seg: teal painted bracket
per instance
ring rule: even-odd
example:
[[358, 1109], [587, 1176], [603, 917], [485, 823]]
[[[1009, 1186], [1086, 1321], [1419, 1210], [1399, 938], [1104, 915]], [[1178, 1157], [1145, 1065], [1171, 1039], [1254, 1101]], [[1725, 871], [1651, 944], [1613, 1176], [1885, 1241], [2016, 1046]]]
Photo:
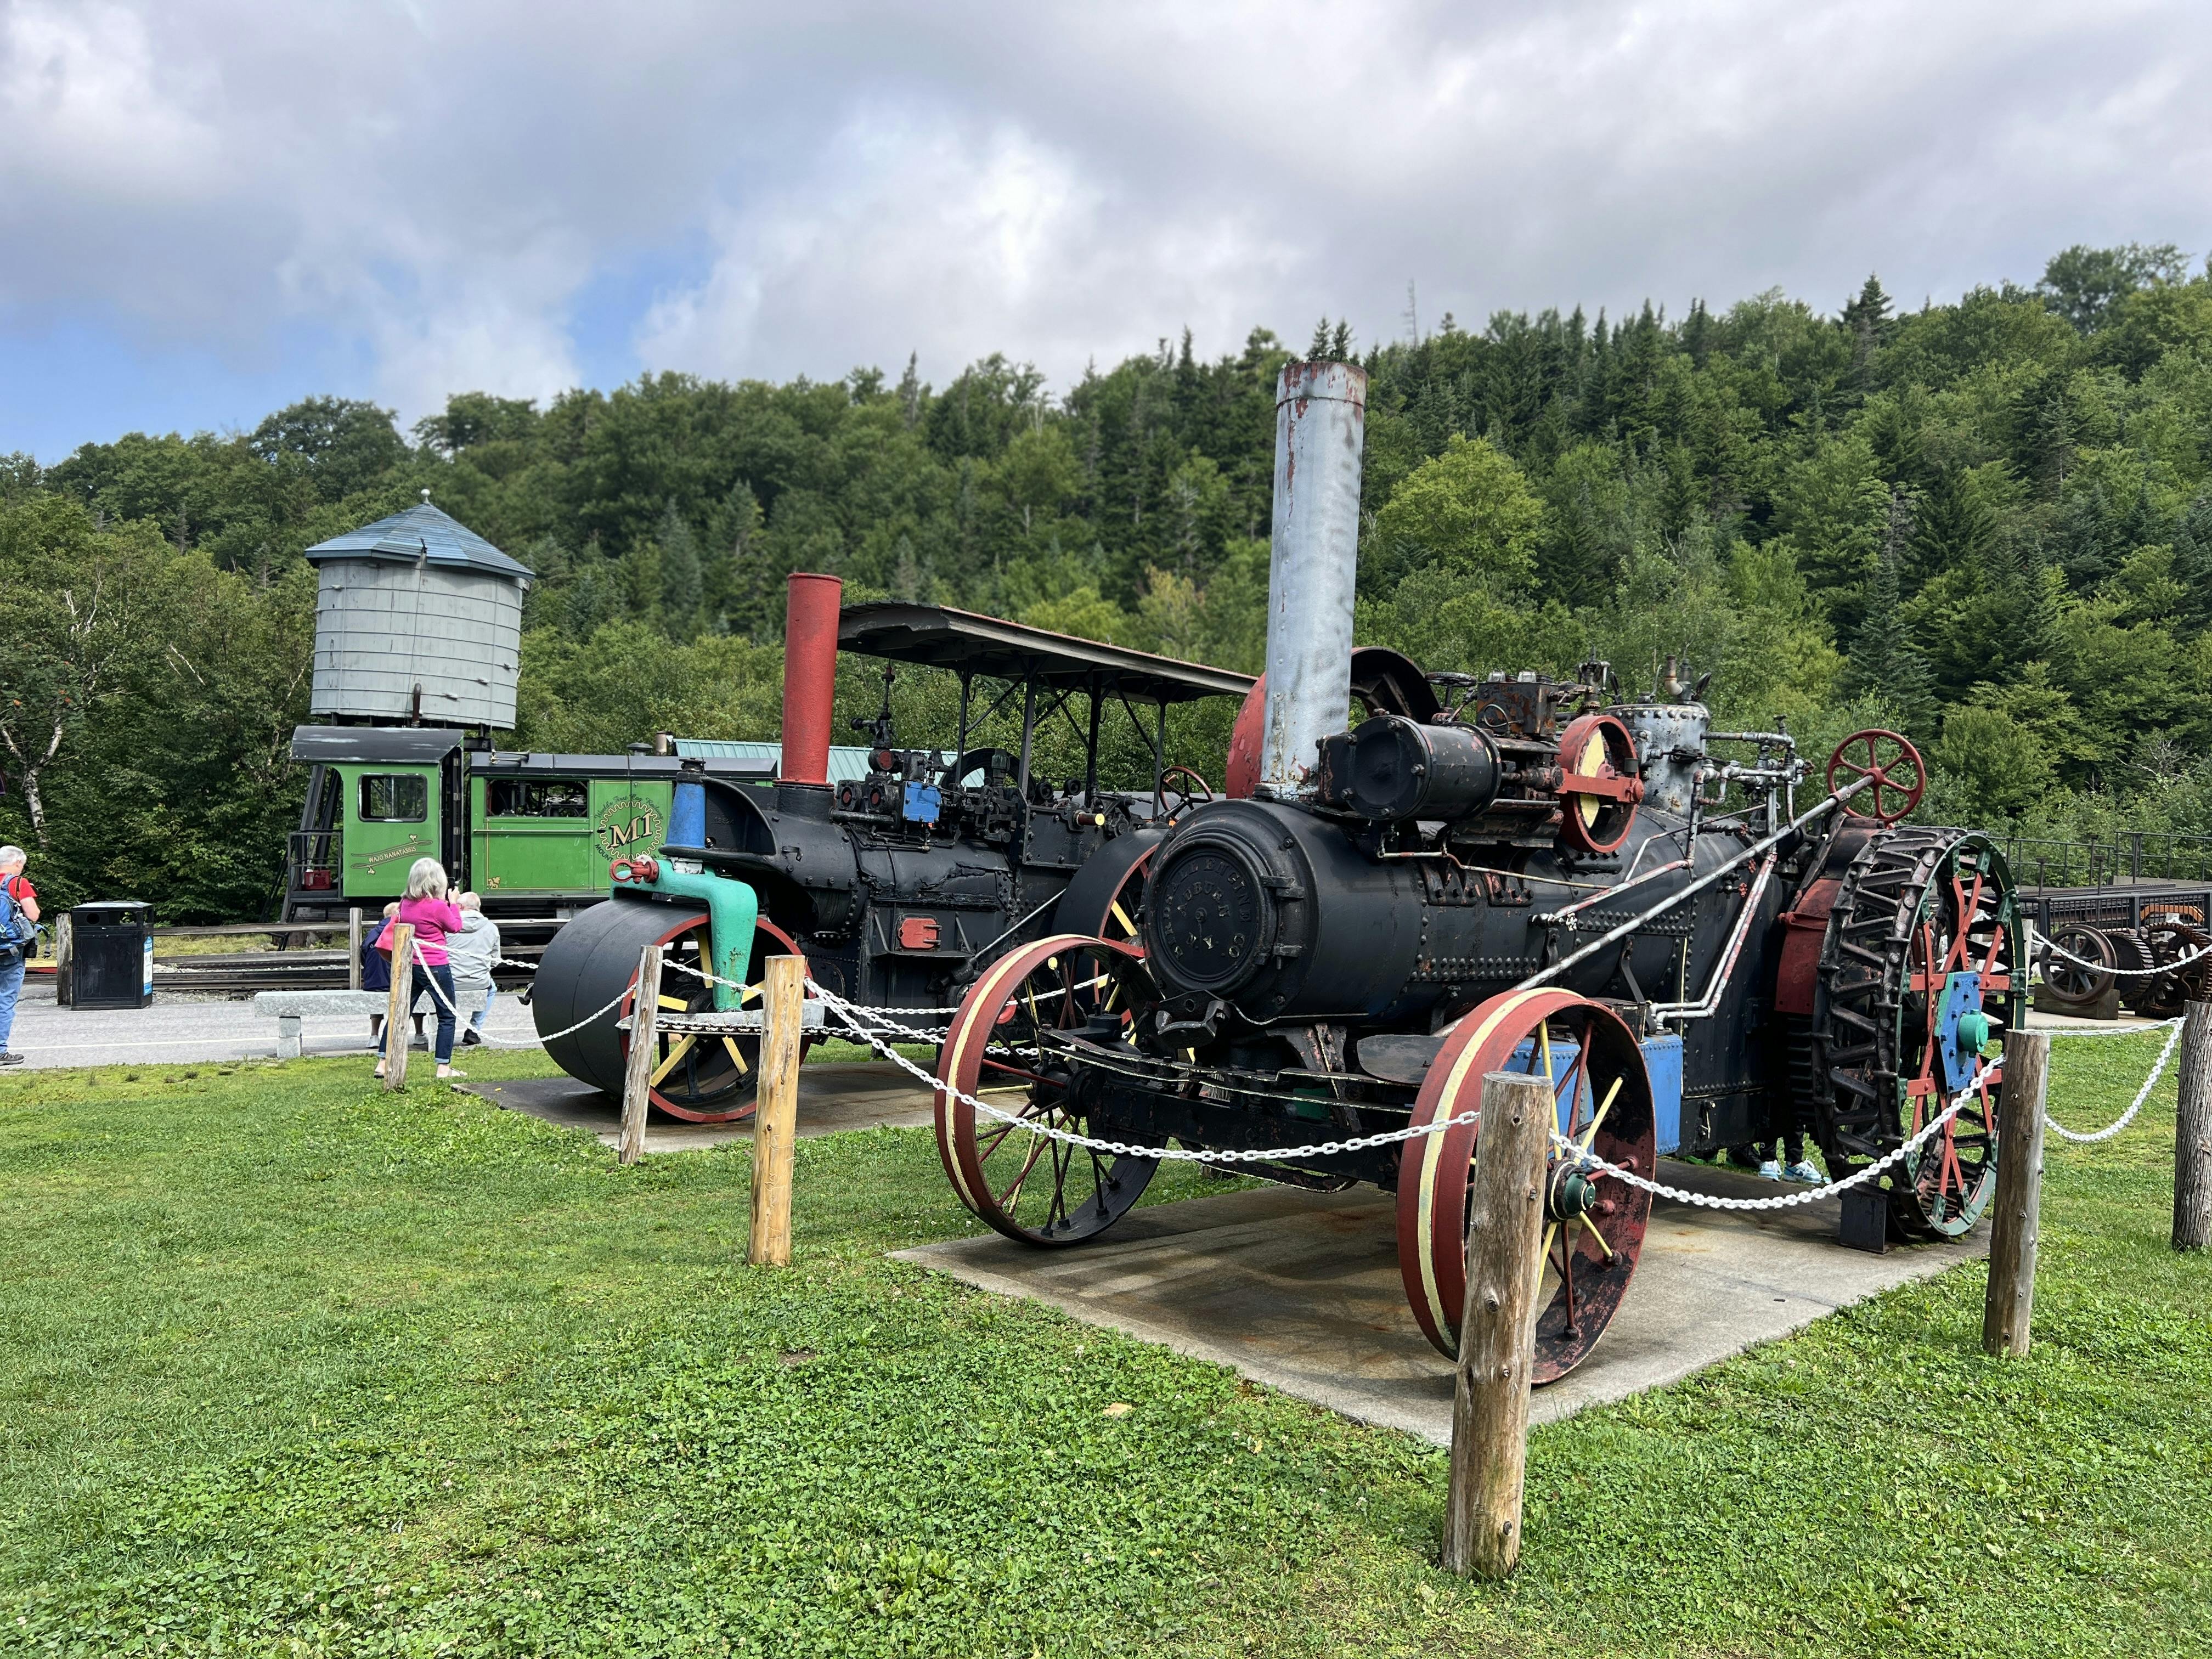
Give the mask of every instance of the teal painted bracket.
[[702, 902], [708, 910], [710, 969], [720, 978], [712, 987], [714, 1007], [719, 1012], [739, 1009], [742, 986], [747, 982], [758, 911], [756, 890], [746, 882], [716, 875], [675, 871], [665, 859], [655, 860], [656, 872], [651, 879], [641, 879], [623, 866], [614, 882], [615, 892], [647, 890]]

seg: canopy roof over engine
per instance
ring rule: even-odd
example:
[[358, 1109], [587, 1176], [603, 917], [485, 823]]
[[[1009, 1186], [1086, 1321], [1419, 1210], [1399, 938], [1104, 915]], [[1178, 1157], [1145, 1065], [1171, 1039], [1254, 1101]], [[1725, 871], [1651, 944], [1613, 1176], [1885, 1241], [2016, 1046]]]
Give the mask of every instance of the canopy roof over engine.
[[1148, 702], [1178, 702], [1212, 696], [1243, 696], [1255, 683], [1254, 677], [1057, 633], [948, 607], [889, 601], [845, 605], [837, 633], [840, 650], [1016, 682], [1034, 678], [1041, 685], [1067, 690], [1098, 690]]

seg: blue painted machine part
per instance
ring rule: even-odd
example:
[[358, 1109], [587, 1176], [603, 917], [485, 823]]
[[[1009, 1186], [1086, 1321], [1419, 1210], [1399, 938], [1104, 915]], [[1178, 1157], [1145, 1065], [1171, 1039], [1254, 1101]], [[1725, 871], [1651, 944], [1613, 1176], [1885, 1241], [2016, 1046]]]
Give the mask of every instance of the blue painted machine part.
[[1662, 1154], [1676, 1152], [1682, 1143], [1681, 1121], [1684, 1085], [1684, 1040], [1680, 1035], [1668, 1033], [1644, 1037], [1640, 1043], [1652, 1091], [1657, 1151]]
[[740, 987], [747, 981], [759, 907], [754, 888], [742, 881], [702, 872], [694, 873], [673, 870], [665, 859], [658, 861], [658, 875], [649, 881], [636, 878], [627, 866], [619, 866], [614, 883], [615, 896], [647, 891], [701, 901], [708, 907], [709, 923], [708, 948], [712, 971], [722, 981], [737, 981], [735, 985], [716, 982], [712, 988], [715, 1011], [732, 1012], [740, 1008]]
[[1937, 1016], [1937, 1036], [1943, 1064], [1947, 1094], [1962, 1090], [1972, 1080], [1982, 1043], [1988, 1041], [1990, 1028], [1984, 1010], [1982, 977], [1978, 971], [1960, 971], [1948, 975]]
[[907, 822], [934, 823], [939, 821], [941, 796], [938, 787], [923, 781], [909, 781], [903, 787], [902, 817]]
[[[1684, 1040], [1677, 1034], [1662, 1034], [1644, 1038], [1640, 1044], [1652, 1091], [1657, 1149], [1662, 1154], [1676, 1151], [1680, 1146], [1684, 1069]], [[1565, 1077], [1579, 1051], [1577, 1044], [1560, 1040], [1551, 1044], [1552, 1069], [1555, 1077]], [[1532, 1038], [1518, 1043], [1506, 1066], [1506, 1070], [1532, 1072], [1537, 1070], [1536, 1047]], [[1564, 1097], [1559, 1102], [1560, 1133], [1568, 1133], [1574, 1103]]]
[[665, 844], [687, 848], [703, 848], [705, 836], [705, 790], [702, 782], [678, 781], [674, 785], [672, 803]]

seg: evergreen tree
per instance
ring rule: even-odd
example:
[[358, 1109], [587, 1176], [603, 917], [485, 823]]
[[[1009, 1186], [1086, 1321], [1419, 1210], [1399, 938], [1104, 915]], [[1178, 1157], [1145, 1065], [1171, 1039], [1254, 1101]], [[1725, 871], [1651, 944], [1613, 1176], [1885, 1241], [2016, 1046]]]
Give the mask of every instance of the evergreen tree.
[[657, 538], [660, 555], [660, 594], [663, 626], [671, 638], [680, 642], [690, 640], [698, 631], [703, 592], [702, 562], [694, 532], [678, 512], [672, 498], [664, 516]]
[[1852, 342], [1854, 374], [1863, 392], [1866, 389], [1871, 360], [1885, 342], [1892, 328], [1893, 303], [1875, 276], [1870, 273], [1857, 296], [1844, 306], [1841, 320]]
[[1927, 659], [1913, 639], [1903, 611], [1898, 569], [1912, 531], [1911, 517], [1902, 490], [1892, 492], [1889, 524], [1869, 586], [1864, 618], [1849, 655], [1845, 686], [1851, 695], [1875, 698], [1895, 710], [1908, 732], [1927, 731], [1932, 701], [1932, 677]]

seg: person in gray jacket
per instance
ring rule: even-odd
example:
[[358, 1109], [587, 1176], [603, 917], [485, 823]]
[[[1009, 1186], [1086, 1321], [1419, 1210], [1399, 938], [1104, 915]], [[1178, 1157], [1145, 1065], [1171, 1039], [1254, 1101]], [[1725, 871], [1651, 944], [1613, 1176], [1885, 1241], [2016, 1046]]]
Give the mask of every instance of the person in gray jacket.
[[500, 933], [495, 923], [482, 914], [480, 896], [465, 891], [458, 900], [463, 924], [461, 932], [447, 936], [447, 945], [454, 981], [457, 1012], [466, 1024], [460, 1040], [465, 1045], [481, 1044], [483, 1028], [496, 994], [493, 974], [494, 963], [500, 953]]

